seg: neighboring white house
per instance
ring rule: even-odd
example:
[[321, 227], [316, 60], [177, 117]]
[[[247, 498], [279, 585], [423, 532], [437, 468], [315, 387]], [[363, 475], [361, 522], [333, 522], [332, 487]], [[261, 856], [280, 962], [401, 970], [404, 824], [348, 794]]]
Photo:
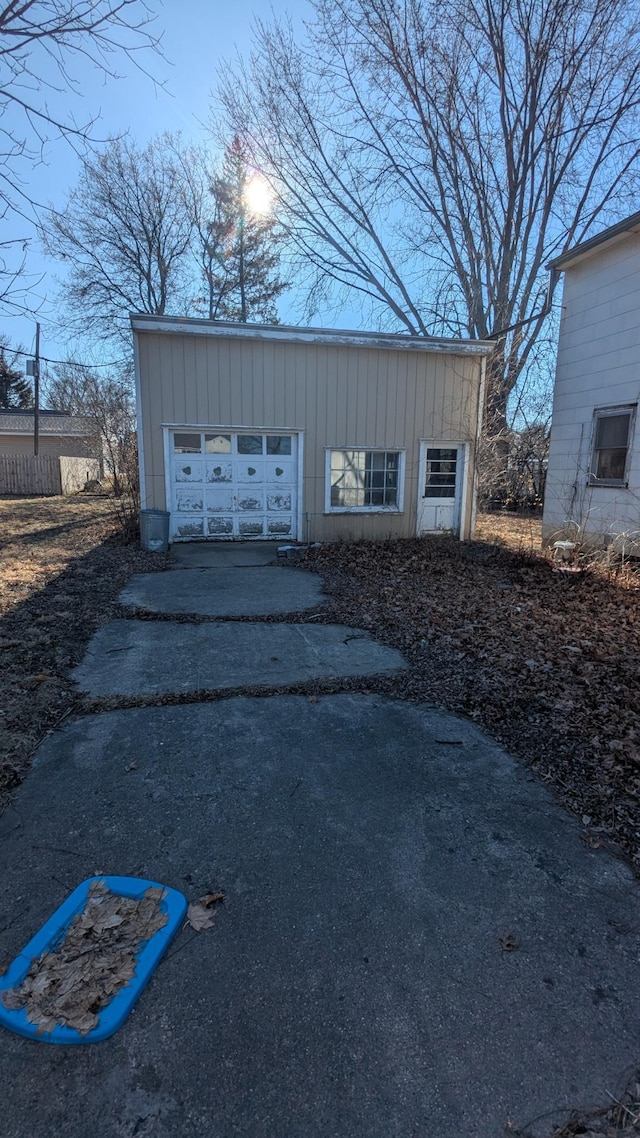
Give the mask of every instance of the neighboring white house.
[[640, 211], [554, 260], [548, 267], [564, 274], [563, 309], [560, 328], [548, 471], [543, 520], [543, 541], [569, 539], [591, 547], [612, 545], [636, 554], [640, 549], [640, 447], [637, 410], [640, 396]]
[[323, 540], [400, 537], [447, 530], [465, 539], [472, 534], [475, 497], [475, 456], [481, 423], [485, 358], [495, 346], [487, 342], [247, 324], [133, 314], [142, 506], [170, 511], [170, 540]]

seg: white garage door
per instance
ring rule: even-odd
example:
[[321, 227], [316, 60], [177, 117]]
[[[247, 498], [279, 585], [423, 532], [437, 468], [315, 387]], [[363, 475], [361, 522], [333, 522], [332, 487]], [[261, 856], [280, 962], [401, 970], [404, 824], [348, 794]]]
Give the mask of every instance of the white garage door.
[[297, 436], [290, 434], [184, 430], [169, 431], [171, 502], [171, 541], [199, 539], [278, 539], [296, 537], [297, 497]]

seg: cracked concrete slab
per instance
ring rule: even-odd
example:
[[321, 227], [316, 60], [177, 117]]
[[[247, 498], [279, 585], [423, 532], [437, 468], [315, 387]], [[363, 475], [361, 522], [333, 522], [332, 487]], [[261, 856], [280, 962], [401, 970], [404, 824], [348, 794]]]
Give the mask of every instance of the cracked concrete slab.
[[[346, 694], [310, 700], [289, 696], [124, 711], [77, 719], [44, 741], [30, 776], [0, 821], [3, 952], [10, 960], [78, 882], [94, 872], [147, 876], [183, 890], [190, 899], [220, 887], [227, 898], [210, 931], [181, 934], [118, 1034], [96, 1047], [51, 1047], [0, 1032], [3, 1138], [130, 1138], [135, 1133], [161, 1138], [409, 1138], [501, 1138], [508, 1121], [547, 1135], [563, 1109], [605, 1102], [637, 1059], [640, 1010], [637, 950], [640, 907], [637, 885], [621, 862], [583, 844], [579, 827], [532, 776], [470, 723], [449, 714], [379, 697]], [[500, 939], [509, 932], [520, 947], [504, 952]]]
[[367, 632], [343, 626], [272, 623], [208, 622], [201, 624], [118, 620], [101, 627], [92, 639], [82, 662], [72, 673], [82, 691], [95, 696], [123, 695], [140, 696], [268, 685], [274, 687], [320, 678], [363, 676], [394, 672], [407, 666], [400, 653], [373, 640]]
[[171, 614], [190, 614], [208, 616], [255, 616], [303, 611], [315, 608], [325, 600], [320, 576], [300, 570], [274, 566], [258, 566], [249, 568], [232, 567], [211, 569], [198, 568], [169, 570], [163, 573], [134, 575], [120, 595], [120, 601], [124, 604], [150, 611]]

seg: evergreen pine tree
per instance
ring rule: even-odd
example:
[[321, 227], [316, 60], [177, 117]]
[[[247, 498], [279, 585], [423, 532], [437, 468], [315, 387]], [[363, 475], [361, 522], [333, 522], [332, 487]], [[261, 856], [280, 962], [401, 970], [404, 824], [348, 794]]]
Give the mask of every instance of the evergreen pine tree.
[[216, 218], [211, 224], [211, 247], [217, 250], [216, 260], [220, 267], [216, 275], [216, 286], [220, 298], [216, 314], [220, 319], [277, 323], [276, 299], [289, 286], [279, 278], [281, 236], [272, 210], [260, 212], [252, 208], [247, 192], [254, 177], [245, 145], [236, 136], [226, 151], [220, 175], [213, 182], [212, 193], [216, 201]]
[[31, 407], [33, 403], [31, 386], [25, 379], [21, 371], [17, 370], [15, 363], [10, 363], [7, 358], [5, 347], [0, 345], [0, 409], [4, 410], [16, 408], [26, 409]]

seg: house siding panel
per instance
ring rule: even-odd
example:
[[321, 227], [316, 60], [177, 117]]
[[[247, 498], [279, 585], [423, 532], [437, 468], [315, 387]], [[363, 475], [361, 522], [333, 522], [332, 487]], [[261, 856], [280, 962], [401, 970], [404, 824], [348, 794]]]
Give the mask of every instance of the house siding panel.
[[640, 403], [640, 234], [627, 234], [624, 241], [597, 251], [566, 270], [554, 399], [549, 465], [542, 535], [547, 542], [568, 536], [598, 546], [625, 535], [640, 539], [640, 444], [638, 416], [636, 416], [627, 469], [629, 488], [588, 485], [593, 442], [594, 411], [603, 408]]
[[[476, 357], [321, 343], [267, 342], [203, 335], [145, 331], [138, 333], [141, 393], [147, 475], [146, 507], [166, 508], [162, 427], [176, 425], [269, 428], [304, 432], [303, 512], [312, 516], [308, 525], [303, 517], [302, 538], [321, 540], [409, 536], [415, 533], [418, 493], [419, 439], [424, 438], [467, 442], [473, 452], [481, 361]], [[325, 514], [325, 461], [326, 447], [351, 447], [406, 450], [406, 467], [403, 514]], [[469, 532], [471, 491], [464, 502], [467, 517], [465, 537]]]
[[[101, 445], [98, 439], [75, 437], [49, 437], [41, 435], [39, 441], [39, 455], [58, 457], [62, 456], [84, 458], [101, 456]], [[6, 435], [0, 435], [0, 455], [33, 455], [34, 451], [33, 435]]]

